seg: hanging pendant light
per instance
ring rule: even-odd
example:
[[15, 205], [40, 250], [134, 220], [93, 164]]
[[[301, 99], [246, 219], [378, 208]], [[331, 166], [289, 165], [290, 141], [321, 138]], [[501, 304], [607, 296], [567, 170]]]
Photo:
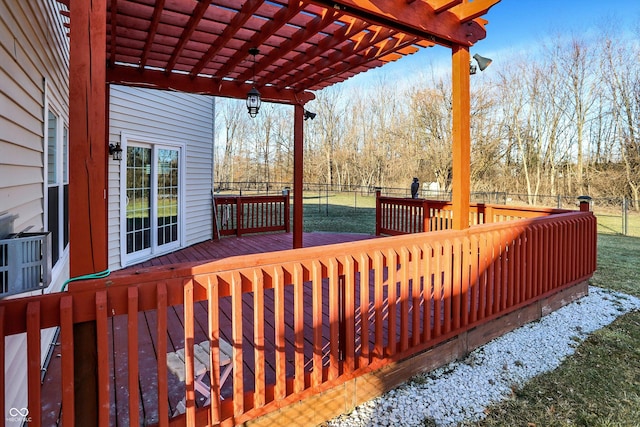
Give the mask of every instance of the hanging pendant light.
[[[257, 116], [259, 109], [261, 105], [261, 96], [258, 90], [254, 86], [248, 93], [246, 103], [249, 115], [253, 118]], [[253, 78], [252, 82], [255, 86], [255, 58], [259, 51], [257, 48], [254, 47], [249, 49], [249, 53], [253, 56]]]

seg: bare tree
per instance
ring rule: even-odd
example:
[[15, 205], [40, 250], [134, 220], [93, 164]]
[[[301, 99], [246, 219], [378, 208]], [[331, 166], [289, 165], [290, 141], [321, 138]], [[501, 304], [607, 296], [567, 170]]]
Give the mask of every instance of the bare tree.
[[637, 66], [630, 66], [630, 63], [638, 63], [640, 59], [640, 49], [636, 43], [625, 43], [620, 41], [608, 39], [603, 46], [604, 56], [603, 69], [607, 76], [606, 82], [613, 110], [614, 118], [618, 132], [616, 136], [619, 144], [619, 150], [628, 188], [636, 209], [640, 209], [639, 203], [640, 199], [640, 72]]

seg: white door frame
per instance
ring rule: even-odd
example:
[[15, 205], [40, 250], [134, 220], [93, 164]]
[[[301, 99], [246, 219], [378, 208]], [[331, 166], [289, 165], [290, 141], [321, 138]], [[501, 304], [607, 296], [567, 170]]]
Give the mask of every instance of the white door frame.
[[[186, 169], [185, 165], [186, 151], [186, 144], [172, 141], [163, 140], [144, 135], [132, 134], [122, 132], [121, 137], [121, 147], [123, 151], [123, 159], [120, 166], [120, 255], [122, 267], [144, 261], [163, 254], [171, 252], [184, 246], [185, 238], [185, 217]], [[138, 253], [127, 254], [127, 149], [129, 145], [143, 147], [151, 149], [151, 216], [150, 220], [151, 236], [150, 250]], [[176, 242], [158, 246], [157, 232], [158, 228], [157, 213], [157, 163], [158, 159], [157, 154], [159, 149], [177, 150], [179, 154], [178, 173], [179, 178], [178, 199], [178, 238]]]

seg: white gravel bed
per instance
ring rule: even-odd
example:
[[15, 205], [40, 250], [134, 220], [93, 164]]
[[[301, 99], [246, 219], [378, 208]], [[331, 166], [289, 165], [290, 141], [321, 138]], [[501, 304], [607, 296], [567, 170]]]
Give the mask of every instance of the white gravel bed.
[[491, 404], [507, 398], [512, 394], [512, 387], [521, 386], [533, 377], [556, 368], [568, 356], [572, 355], [575, 349], [590, 333], [607, 325], [623, 314], [640, 308], [640, 298], [589, 286], [589, 295], [574, 302], [542, 318], [495, 339], [474, 351], [464, 360], [451, 363], [434, 371], [419, 376], [382, 396], [358, 406], [352, 413], [338, 417], [328, 422], [330, 427], [373, 426], [421, 426], [428, 417], [439, 426], [455, 425], [464, 420], [472, 421], [484, 418], [484, 409]]

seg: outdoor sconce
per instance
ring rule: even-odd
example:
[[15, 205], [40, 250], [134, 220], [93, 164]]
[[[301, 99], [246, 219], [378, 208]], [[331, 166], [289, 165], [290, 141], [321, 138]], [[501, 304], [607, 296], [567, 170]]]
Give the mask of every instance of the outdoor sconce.
[[113, 156], [113, 160], [116, 160], [121, 161], [122, 159], [122, 153], [123, 151], [120, 145], [120, 143], [116, 143], [116, 145], [113, 144], [109, 144], [109, 154]]
[[470, 74], [472, 75], [476, 73], [477, 68], [481, 69], [480, 70], [480, 71], [484, 71], [492, 62], [492, 60], [488, 58], [483, 57], [476, 53], [473, 57], [476, 61], [478, 65], [477, 66], [472, 63], [470, 63]]
[[304, 120], [310, 119], [312, 120], [316, 117], [316, 113], [311, 112], [306, 110], [304, 110]]
[[[246, 103], [249, 115], [253, 118], [257, 116], [259, 109], [261, 105], [261, 96], [257, 89], [254, 86], [248, 93]], [[249, 49], [249, 53], [253, 56], [253, 77], [252, 81], [255, 86], [255, 57], [260, 51], [254, 47]]]

